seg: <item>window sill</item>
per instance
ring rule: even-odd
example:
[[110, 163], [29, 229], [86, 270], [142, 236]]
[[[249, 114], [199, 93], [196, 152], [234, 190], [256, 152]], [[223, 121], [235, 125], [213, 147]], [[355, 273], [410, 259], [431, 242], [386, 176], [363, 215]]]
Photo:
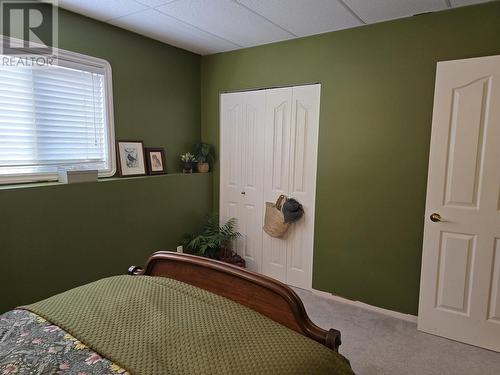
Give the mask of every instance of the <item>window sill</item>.
[[[44, 181], [40, 182], [26, 183], [14, 184], [10, 184], [0, 185], [0, 191], [5, 190], [12, 190], [21, 189], [36, 188], [54, 186], [72, 185], [91, 184], [96, 182], [81, 183], [71, 184], [66, 184], [56, 181]], [[133, 180], [149, 178], [165, 178], [177, 176], [189, 176], [204, 175], [211, 174], [211, 172], [206, 173], [194, 173], [190, 174], [180, 173], [173, 173], [157, 175], [149, 175], [129, 177], [113, 177], [101, 178], [97, 180], [97, 183], [103, 183], [120, 181], [127, 180]]]

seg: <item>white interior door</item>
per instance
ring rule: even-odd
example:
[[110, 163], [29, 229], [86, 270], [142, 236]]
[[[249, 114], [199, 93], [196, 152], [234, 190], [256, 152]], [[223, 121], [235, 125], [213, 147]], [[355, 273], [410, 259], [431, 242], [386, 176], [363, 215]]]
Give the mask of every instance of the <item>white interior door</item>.
[[303, 205], [305, 213], [304, 218], [291, 226], [284, 238], [274, 238], [265, 233], [263, 235], [263, 273], [291, 285], [307, 289], [312, 288], [312, 270], [316, 182], [318, 136], [319, 126], [320, 84], [267, 90], [264, 177], [264, 201], [274, 202], [282, 194], [295, 198]]
[[[293, 88], [289, 87], [270, 90], [267, 90], [265, 128], [265, 155], [264, 178], [264, 202], [275, 202], [281, 194], [289, 195], [289, 178], [292, 101]], [[263, 232], [263, 265], [262, 270], [265, 275], [272, 277], [283, 282], [287, 281], [287, 246], [288, 242], [286, 238], [274, 238]]]
[[496, 56], [438, 63], [437, 71], [428, 182], [418, 325], [419, 330], [494, 350], [500, 351], [500, 57]]
[[261, 271], [262, 256], [263, 194], [264, 128], [265, 100], [265, 91], [258, 91], [221, 94], [221, 139], [220, 158], [221, 162], [220, 207], [220, 216], [223, 221], [233, 217], [238, 220], [238, 231], [243, 235], [235, 244], [235, 251], [245, 259], [248, 269], [255, 271]]

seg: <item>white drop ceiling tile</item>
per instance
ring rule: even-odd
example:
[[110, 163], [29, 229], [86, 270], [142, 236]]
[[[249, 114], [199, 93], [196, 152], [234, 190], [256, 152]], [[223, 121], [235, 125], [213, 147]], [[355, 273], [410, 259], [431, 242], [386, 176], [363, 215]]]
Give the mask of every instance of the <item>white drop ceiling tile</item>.
[[211, 35], [183, 23], [153, 9], [149, 9], [142, 12], [133, 14], [109, 21], [110, 24], [135, 32], [159, 41], [203, 55], [237, 49], [238, 46], [217, 38]]
[[157, 8], [162, 12], [234, 43], [244, 47], [259, 45], [292, 38], [293, 35], [252, 12], [231, 0], [179, 0]]
[[140, 3], [149, 7], [155, 7], [163, 5], [173, 1], [176, 1], [174, 0], [134, 0], [139, 3]]
[[373, 23], [410, 16], [417, 14], [441, 10], [448, 8], [445, 0], [344, 0], [345, 4], [351, 8], [361, 19], [368, 23]]
[[[59, 0], [61, 7], [92, 18], [110, 23], [123, 28], [172, 45], [202, 54], [207, 54], [221, 52], [258, 45], [357, 26], [361, 24], [356, 15], [367, 23], [371, 23], [445, 9], [449, 0]], [[456, 7], [488, 2], [492, 0], [450, 0], [451, 6]]]
[[450, 0], [452, 7], [456, 7], [472, 5], [482, 3], [489, 2], [489, 0]]
[[296, 0], [237, 0], [238, 2], [270, 20], [287, 30], [298, 36], [305, 36], [358, 26], [362, 24], [346, 7], [336, 0], [316, 0], [312, 1]]
[[147, 9], [147, 7], [132, 0], [59, 0], [58, 3], [60, 7], [102, 21], [123, 16]]

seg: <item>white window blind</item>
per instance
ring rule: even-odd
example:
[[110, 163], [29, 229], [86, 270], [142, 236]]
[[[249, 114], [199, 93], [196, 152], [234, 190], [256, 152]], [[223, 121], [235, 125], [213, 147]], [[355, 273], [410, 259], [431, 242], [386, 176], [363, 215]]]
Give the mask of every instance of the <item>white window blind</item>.
[[0, 181], [6, 182], [48, 179], [56, 179], [58, 167], [85, 169], [98, 169], [101, 177], [114, 174], [114, 143], [109, 103], [110, 85], [107, 81], [106, 69], [68, 60], [61, 60], [60, 66], [0, 66]]

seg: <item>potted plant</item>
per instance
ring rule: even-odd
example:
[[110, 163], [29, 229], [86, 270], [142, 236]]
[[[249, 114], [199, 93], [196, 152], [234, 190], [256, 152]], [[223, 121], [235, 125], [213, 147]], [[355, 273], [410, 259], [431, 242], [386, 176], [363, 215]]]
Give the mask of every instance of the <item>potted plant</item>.
[[213, 146], [209, 143], [199, 142], [194, 145], [193, 150], [196, 158], [198, 162], [197, 167], [198, 172], [203, 173], [209, 172], [210, 168], [210, 163], [213, 163], [215, 160], [215, 151]]
[[196, 159], [194, 155], [188, 152], [185, 153], [180, 155], [180, 158], [183, 164], [183, 172], [186, 173], [192, 173], [192, 171], [193, 167], [196, 162]]
[[189, 253], [219, 260], [245, 268], [245, 260], [235, 253], [231, 248], [231, 243], [242, 235], [236, 231], [236, 219], [232, 218], [222, 225], [219, 224], [219, 219], [218, 215], [209, 215], [202, 233], [198, 235], [186, 235], [183, 242], [184, 249]]

